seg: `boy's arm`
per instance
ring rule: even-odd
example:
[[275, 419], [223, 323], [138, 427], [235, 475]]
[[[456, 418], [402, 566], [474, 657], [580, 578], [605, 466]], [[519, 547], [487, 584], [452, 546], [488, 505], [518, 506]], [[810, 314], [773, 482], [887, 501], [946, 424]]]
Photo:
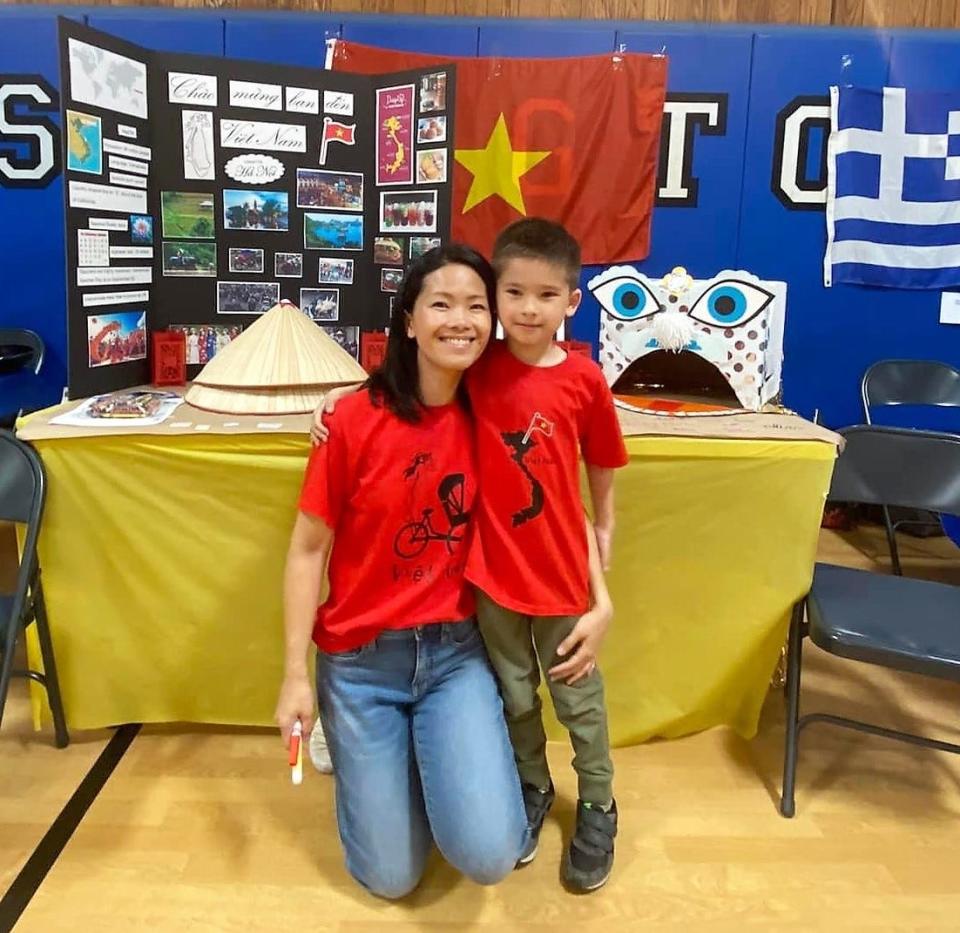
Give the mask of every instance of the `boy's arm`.
[[319, 602], [324, 571], [333, 536], [332, 530], [318, 517], [299, 511], [288, 550], [284, 580], [284, 624], [285, 636], [284, 675], [275, 715], [285, 746], [289, 743], [290, 733], [297, 718], [301, 721], [305, 735], [309, 735], [314, 719], [314, 691], [308, 674], [308, 648]]
[[603, 570], [610, 570], [612, 541], [615, 523], [614, 500], [614, 469], [587, 464], [586, 469], [594, 517], [593, 529], [595, 533], [599, 554], [599, 561]]
[[311, 444], [315, 447], [326, 442], [329, 436], [329, 430], [323, 422], [323, 416], [334, 412], [337, 402], [342, 398], [359, 390], [365, 384], [361, 382], [356, 384], [337, 387], [328, 391], [313, 412], [313, 422], [310, 429]]
[[561, 657], [571, 655], [548, 671], [552, 680], [563, 680], [570, 685], [593, 672], [601, 644], [613, 615], [612, 603], [604, 576], [594, 531], [588, 516], [584, 515], [585, 527], [588, 549], [588, 574], [593, 605], [591, 609], [580, 618], [570, 633], [558, 646], [557, 655]]

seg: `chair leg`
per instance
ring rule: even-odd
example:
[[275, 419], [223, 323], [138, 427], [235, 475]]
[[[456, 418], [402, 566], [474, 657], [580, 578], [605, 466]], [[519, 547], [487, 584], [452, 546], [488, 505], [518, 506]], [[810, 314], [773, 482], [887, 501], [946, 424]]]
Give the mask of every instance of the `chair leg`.
[[3, 644], [0, 648], [0, 726], [2, 724], [9, 685], [12, 678], [14, 654], [18, 634], [21, 627], [20, 619], [8, 619], [7, 628], [4, 634]]
[[51, 637], [46, 612], [41, 580], [38, 572], [34, 592], [34, 616], [44, 669], [44, 678], [55, 731], [55, 744], [57, 748], [65, 748], [69, 743], [69, 734], [67, 729]]
[[902, 576], [902, 571], [899, 556], [895, 533], [895, 529], [891, 520], [889, 509], [886, 505], [882, 507], [884, 519], [887, 539], [891, 557], [893, 574]]
[[802, 626], [805, 601], [801, 600], [795, 605], [791, 620], [788, 647], [786, 693], [787, 703], [784, 762], [780, 811], [783, 816], [789, 818], [795, 815], [795, 799], [794, 795], [799, 735], [799, 701], [802, 649]]

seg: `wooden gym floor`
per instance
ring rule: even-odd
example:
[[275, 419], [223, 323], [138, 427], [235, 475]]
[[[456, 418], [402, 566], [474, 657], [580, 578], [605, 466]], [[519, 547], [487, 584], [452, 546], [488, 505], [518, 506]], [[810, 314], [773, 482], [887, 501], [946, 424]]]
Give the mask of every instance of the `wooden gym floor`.
[[[367, 933], [406, 931], [686, 930], [957, 930], [960, 925], [960, 757], [816, 725], [805, 732], [801, 746], [796, 819], [784, 821], [776, 811], [782, 758], [783, 704], [780, 692], [771, 691], [757, 738], [745, 742], [724, 729], [615, 751], [621, 826], [614, 874], [605, 889], [586, 897], [570, 896], [558, 884], [559, 859], [574, 816], [575, 786], [564, 746], [550, 747], [559, 792], [534, 863], [491, 889], [463, 880], [437, 858], [419, 889], [402, 903], [384, 903], [364, 894], [343, 869], [332, 810], [332, 781], [310, 769], [300, 789], [290, 786], [277, 736], [267, 731], [193, 727], [145, 728], [135, 735], [100, 791], [84, 802], [82, 782], [108, 744], [112, 732], [77, 734], [67, 751], [53, 749], [49, 732], [37, 736], [30, 730], [25, 682], [15, 681], [0, 737], [0, 897], [0, 932], [24, 904], [17, 931], [244, 931], [315, 930]], [[839, 662], [812, 647], [805, 652], [804, 709], [823, 707], [959, 742], [958, 686]], [[888, 564], [877, 528], [848, 534], [822, 533], [820, 558], [882, 571]], [[905, 537], [902, 551], [909, 574], [960, 583], [960, 553], [943, 539], [922, 543]], [[62, 810], [79, 811], [90, 806], [65, 844], [54, 822]], [[62, 850], [38, 885], [38, 864], [62, 843]]]

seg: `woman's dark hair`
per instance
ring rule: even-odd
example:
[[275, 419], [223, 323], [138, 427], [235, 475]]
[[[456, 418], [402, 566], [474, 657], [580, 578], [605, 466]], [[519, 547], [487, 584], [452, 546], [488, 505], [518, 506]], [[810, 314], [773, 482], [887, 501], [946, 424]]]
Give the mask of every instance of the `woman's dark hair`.
[[[494, 330], [496, 325], [496, 278], [492, 266], [482, 255], [470, 247], [459, 243], [450, 243], [428, 251], [409, 265], [395, 297], [384, 361], [380, 367], [372, 373], [366, 383], [375, 404], [385, 404], [389, 410], [403, 420], [415, 423], [420, 420], [420, 411], [424, 403], [420, 393], [417, 348], [416, 340], [407, 335], [407, 321], [422, 290], [425, 278], [430, 274], [449, 264], [460, 264], [472, 269], [481, 279], [485, 286]], [[466, 401], [462, 383], [458, 390], [460, 401]]]

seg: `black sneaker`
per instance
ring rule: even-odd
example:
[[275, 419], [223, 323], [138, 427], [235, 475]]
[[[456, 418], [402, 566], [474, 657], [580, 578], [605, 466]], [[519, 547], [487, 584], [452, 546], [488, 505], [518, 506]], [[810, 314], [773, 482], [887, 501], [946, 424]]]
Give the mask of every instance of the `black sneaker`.
[[606, 882], [612, 870], [614, 855], [614, 841], [617, 831], [617, 808], [614, 800], [609, 811], [578, 801], [576, 829], [564, 859], [562, 874], [563, 882], [573, 891], [583, 893], [595, 890]]
[[539, 837], [544, 820], [554, 801], [555, 795], [554, 786], [551, 782], [547, 790], [543, 791], [531, 784], [522, 783], [522, 791], [529, 830], [529, 838], [527, 846], [518, 861], [518, 865], [525, 865], [531, 862], [537, 854], [539, 843]]

